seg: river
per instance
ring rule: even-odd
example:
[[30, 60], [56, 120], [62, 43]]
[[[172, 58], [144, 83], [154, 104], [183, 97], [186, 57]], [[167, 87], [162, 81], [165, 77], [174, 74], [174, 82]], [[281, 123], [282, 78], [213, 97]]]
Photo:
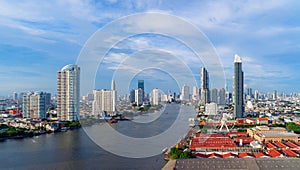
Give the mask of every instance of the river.
[[[162, 154], [146, 158], [128, 158], [115, 155], [103, 149], [93, 142], [86, 133], [83, 128], [76, 130], [70, 130], [66, 132], [48, 134], [29, 138], [14, 140], [10, 139], [0, 143], [0, 168], [3, 169], [161, 169], [165, 163], [164, 158]], [[120, 121], [116, 124], [113, 125], [113, 128], [126, 135], [136, 137], [146, 137], [159, 134], [171, 125], [177, 117], [176, 110], [179, 111], [179, 105], [171, 104], [166, 106], [166, 108], [159, 118], [152, 122], [145, 124], [137, 123], [130, 121]], [[151, 118], [151, 115], [143, 115], [147, 119]], [[187, 118], [186, 121], [182, 121], [183, 125], [187, 123]], [[136, 117], [137, 121], [142, 117]], [[192, 116], [187, 114], [185, 117]]]

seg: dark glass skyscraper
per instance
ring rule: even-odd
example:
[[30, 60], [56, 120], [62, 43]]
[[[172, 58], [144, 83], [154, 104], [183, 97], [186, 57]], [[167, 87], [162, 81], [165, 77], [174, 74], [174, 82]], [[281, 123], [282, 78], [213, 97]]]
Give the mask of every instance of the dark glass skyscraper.
[[238, 118], [242, 118], [243, 117], [244, 109], [244, 100], [243, 96], [244, 86], [244, 77], [242, 69], [242, 62], [241, 58], [237, 55], [235, 55], [234, 65], [234, 69], [233, 86], [233, 91], [234, 113], [234, 117]]
[[202, 104], [206, 105], [205, 104], [210, 102], [210, 97], [209, 92], [210, 94], [209, 87], [209, 75], [207, 71], [203, 66], [201, 69], [201, 78], [200, 83], [201, 85], [200, 90], [201, 104]]
[[142, 89], [142, 100], [144, 101], [145, 92], [144, 89], [144, 80], [138, 80], [138, 90], [139, 88]]

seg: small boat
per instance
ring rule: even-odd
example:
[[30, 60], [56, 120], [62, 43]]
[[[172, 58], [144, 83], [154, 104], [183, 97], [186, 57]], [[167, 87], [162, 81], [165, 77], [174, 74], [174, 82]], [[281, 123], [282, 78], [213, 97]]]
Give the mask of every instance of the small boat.
[[116, 123], [119, 121], [115, 119], [111, 119], [107, 121], [109, 122], [107, 123], [111, 124]]
[[189, 124], [189, 127], [195, 127], [195, 125], [196, 124], [193, 123]]
[[162, 151], [162, 153], [166, 153], [168, 150], [167, 146], [166, 149], [165, 147]]
[[66, 127], [62, 127], [60, 130], [60, 132], [65, 132], [69, 129]]

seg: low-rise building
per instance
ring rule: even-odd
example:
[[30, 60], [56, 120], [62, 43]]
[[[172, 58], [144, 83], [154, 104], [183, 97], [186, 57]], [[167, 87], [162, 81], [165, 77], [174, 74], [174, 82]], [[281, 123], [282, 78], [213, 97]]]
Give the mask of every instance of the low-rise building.
[[257, 118], [256, 121], [256, 123], [262, 125], [263, 124], [267, 125], [269, 120], [269, 118]]
[[247, 134], [252, 137], [256, 140], [262, 143], [270, 141], [280, 141], [285, 140], [298, 141], [298, 135], [294, 133], [288, 132], [287, 131], [285, 128], [279, 127], [270, 127], [272, 128], [265, 126], [259, 126], [255, 127], [247, 129]]

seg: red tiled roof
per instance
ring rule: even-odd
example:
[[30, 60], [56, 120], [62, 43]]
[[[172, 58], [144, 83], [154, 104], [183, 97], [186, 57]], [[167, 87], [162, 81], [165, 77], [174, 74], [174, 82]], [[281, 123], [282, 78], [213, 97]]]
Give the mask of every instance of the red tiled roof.
[[207, 158], [217, 158], [215, 157], [220, 158], [220, 154], [212, 153], [210, 154], [209, 154]]
[[266, 142], [265, 144], [268, 149], [275, 149], [277, 147], [274, 145], [270, 142]]
[[300, 147], [295, 144], [289, 141], [285, 142], [284, 144], [291, 148], [297, 148]]
[[222, 134], [207, 134], [197, 133], [196, 136], [197, 138], [201, 137], [205, 138], [212, 137], [224, 137], [224, 135]]
[[194, 150], [198, 148], [216, 149], [235, 148], [237, 147], [233, 141], [228, 137], [198, 137], [192, 139], [190, 147], [190, 150]]
[[235, 142], [239, 143], [240, 141], [241, 138], [243, 144], [248, 144], [252, 142], [253, 140], [254, 142], [254, 139], [250, 137], [238, 137], [234, 139], [235, 141]]
[[273, 143], [280, 148], [289, 148], [287, 146], [280, 142], [277, 141]]
[[283, 152], [286, 156], [290, 157], [294, 157], [298, 156], [298, 154], [289, 149], [285, 150], [283, 150]]
[[223, 158], [233, 157], [237, 157], [237, 155], [232, 153], [225, 153], [227, 154], [223, 154], [222, 157]]
[[269, 118], [257, 118], [258, 121], [264, 121], [269, 120]]
[[253, 157], [253, 155], [248, 153], [239, 153], [238, 156], [238, 158]]
[[260, 152], [252, 155], [256, 158], [264, 157], [268, 157], [269, 156], [264, 153]]
[[273, 150], [269, 150], [268, 153], [271, 157], [278, 157], [278, 156], [282, 155], [280, 152], [274, 149]]
[[229, 132], [228, 131], [227, 136], [233, 135], [240, 136], [247, 136], [247, 132]]
[[208, 158], [208, 155], [207, 155], [200, 153], [195, 153], [194, 156], [197, 157]]

